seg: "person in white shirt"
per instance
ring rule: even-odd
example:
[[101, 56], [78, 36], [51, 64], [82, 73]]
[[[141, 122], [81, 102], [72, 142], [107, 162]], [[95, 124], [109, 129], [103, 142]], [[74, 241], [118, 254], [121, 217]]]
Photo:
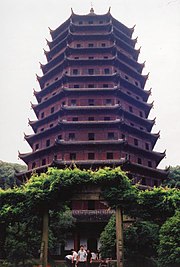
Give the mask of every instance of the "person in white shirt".
[[72, 265], [72, 260], [73, 256], [71, 255], [66, 255], [65, 258], [66, 263], [68, 267], [71, 267]]
[[81, 245], [80, 248], [79, 252], [78, 250], [77, 263], [78, 267], [86, 267], [87, 257], [87, 252], [85, 250], [83, 245]]
[[75, 267], [77, 261], [78, 253], [74, 250], [72, 250], [72, 266]]

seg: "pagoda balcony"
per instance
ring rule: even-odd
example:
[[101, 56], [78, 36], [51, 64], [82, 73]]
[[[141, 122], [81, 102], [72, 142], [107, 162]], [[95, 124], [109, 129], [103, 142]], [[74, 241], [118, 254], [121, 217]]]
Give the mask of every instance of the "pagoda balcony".
[[62, 89], [66, 92], [81, 92], [79, 93], [86, 92], [96, 92], [97, 95], [99, 91], [100, 92], [114, 92], [118, 90], [117, 86], [113, 86], [115, 87], [102, 88], [104, 87], [98, 88], [100, 87], [88, 88], [89, 87], [73, 88], [65, 87]]
[[50, 29], [50, 33], [52, 37], [53, 40], [55, 40], [58, 36], [62, 32], [69, 27], [70, 21], [71, 21], [71, 17], [69, 17], [64, 23], [60, 25], [57, 29], [53, 30]]
[[54, 59], [53, 58], [53, 57], [62, 50], [66, 50], [65, 49], [67, 46], [68, 38], [69, 40], [68, 36], [62, 40], [61, 41], [61, 42], [48, 51], [43, 50], [45, 51], [44, 52], [48, 61], [49, 62]]
[[101, 145], [123, 145], [127, 142], [123, 139], [122, 139], [114, 140], [116, 139], [102, 140], [88, 140], [84, 141], [74, 140], [70, 140], [66, 141], [61, 139], [56, 139], [56, 144], [59, 145], [66, 145], [77, 146], [82, 145], [83, 147], [83, 145], [87, 147], [87, 145], [96, 145], [94, 146]]
[[134, 134], [140, 137], [141, 139], [142, 137], [151, 142], [151, 143], [152, 149], [156, 143], [157, 139], [160, 137], [160, 133], [159, 132], [157, 133], [153, 133], [146, 131], [141, 130], [138, 128], [127, 123], [125, 122], [127, 121], [120, 121], [121, 125], [122, 129], [123, 129], [132, 134]]
[[119, 77], [119, 82], [120, 86], [121, 86], [136, 94], [142, 98], [145, 103], [147, 101], [150, 94], [151, 94], [151, 90], [147, 91], [142, 88], [141, 88], [130, 82], [124, 78], [120, 76]]
[[41, 68], [44, 75], [45, 74], [48, 72], [57, 65], [64, 60], [65, 56], [64, 51], [62, 53], [55, 58], [54, 58], [45, 64], [43, 64], [45, 65], [41, 64]]
[[96, 106], [98, 105], [90, 106], [65, 106], [67, 105], [62, 106], [62, 109], [67, 110], [86, 110], [84, 111], [89, 110], [112, 110], [117, 109], [121, 106], [118, 104], [114, 104], [116, 105], [106, 105]]
[[114, 65], [120, 69], [118, 70], [125, 72], [126, 74], [127, 72], [129, 76], [135, 79], [140, 82], [142, 88], [144, 88], [145, 84], [149, 74], [145, 75], [143, 75], [139, 73], [134, 69], [125, 64], [121, 61], [122, 60], [117, 57], [119, 56], [116, 56]]
[[118, 49], [120, 48], [116, 46], [116, 49], [117, 57], [121, 59], [121, 61], [125, 62], [128, 66], [130, 66], [135, 69], [137, 70], [137, 72], [141, 73], [145, 65], [145, 63], [139, 63], [135, 60], [134, 59], [129, 57], [125, 54], [121, 52], [122, 51]]
[[137, 37], [136, 39], [132, 39], [126, 35], [122, 32], [118, 30], [118, 28], [114, 25], [112, 25], [113, 32], [122, 40], [130, 46], [134, 48], [135, 45], [137, 41]]
[[53, 166], [62, 167], [72, 166], [74, 165], [78, 167], [85, 168], [96, 168], [101, 166], [102, 167], [110, 167], [121, 166], [127, 162], [128, 161], [124, 158], [119, 158], [121, 159], [103, 160], [91, 160], [87, 159], [83, 160], [67, 160], [58, 159], [53, 161]]
[[67, 28], [62, 32], [61, 32], [59, 36], [51, 41], [52, 42], [48, 41], [47, 43], [51, 51], [51, 49], [52, 49], [57, 45], [64, 39], [67, 38], [67, 37], [69, 33], [69, 27]]
[[140, 155], [144, 155], [146, 157], [150, 159], [152, 159], [156, 161], [156, 166], [158, 165], [161, 160], [165, 157], [166, 153], [164, 152], [161, 153], [159, 152], [147, 150], [138, 146], [133, 145], [129, 143], [127, 143], [126, 146], [126, 148], [128, 152], [132, 152], [134, 154]]
[[138, 108], [143, 108], [141, 109], [145, 112], [145, 116], [147, 117], [149, 113], [153, 106], [153, 101], [152, 103], [148, 103], [134, 97], [133, 96], [126, 93], [121, 90], [121, 88], [119, 88], [117, 92], [117, 93], [121, 99], [123, 99], [127, 101], [132, 104]]
[[116, 45], [118, 45], [128, 53], [133, 56], [134, 59], [137, 60], [140, 50], [137, 50], [131, 46], [126, 43], [117, 36], [115, 32], [112, 31], [112, 35], [116, 43]]
[[135, 173], [139, 173], [141, 175], [145, 175], [147, 178], [147, 172], [149, 177], [150, 178], [154, 177], [152, 178], [166, 179], [169, 173], [169, 168], [167, 168], [164, 170], [157, 168], [152, 168], [141, 164], [135, 163], [131, 162], [133, 161], [127, 161], [125, 165], [127, 169], [128, 170]]
[[66, 80], [66, 82], [70, 81], [74, 82], [81, 81], [105, 81], [103, 82], [108, 81], [113, 81], [118, 79], [118, 77], [117, 73], [114, 73], [110, 74], [80, 74], [76, 75], [70, 74], [65, 74], [64, 76]]
[[68, 44], [67, 47], [66, 53], [67, 55], [72, 54], [78, 54], [76, 53], [80, 54], [95, 53], [105, 53], [112, 52], [114, 51], [115, 53], [115, 44], [113, 43], [114, 44], [103, 47], [94, 47], [96, 46], [92, 47], [74, 47]]
[[63, 120], [59, 120], [59, 124], [75, 125], [84, 125], [82, 126], [88, 125], [92, 125], [90, 126], [96, 125], [94, 126], [101, 125], [111, 125], [119, 123], [122, 120], [118, 119], [114, 119], [116, 120], [102, 120], [88, 121], [90, 120], [84, 121], [71, 121]]
[[77, 221], [78, 222], [108, 222], [110, 218], [116, 212], [113, 210], [105, 209], [102, 209], [98, 210], [72, 210], [72, 215]]
[[128, 119], [138, 123], [146, 128], [148, 132], [150, 132], [155, 122], [155, 119], [151, 120], [149, 120], [149, 119], [138, 116], [137, 115], [130, 112], [122, 108], [119, 110], [119, 114], [122, 116], [123, 114], [124, 119], [128, 118]]

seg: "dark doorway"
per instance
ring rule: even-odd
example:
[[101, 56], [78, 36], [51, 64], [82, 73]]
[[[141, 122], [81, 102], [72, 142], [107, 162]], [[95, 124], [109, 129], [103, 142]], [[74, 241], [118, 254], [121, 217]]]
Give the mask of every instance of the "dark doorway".
[[97, 239], [95, 238], [89, 238], [87, 241], [87, 249], [88, 249], [92, 252], [96, 252], [97, 250]]

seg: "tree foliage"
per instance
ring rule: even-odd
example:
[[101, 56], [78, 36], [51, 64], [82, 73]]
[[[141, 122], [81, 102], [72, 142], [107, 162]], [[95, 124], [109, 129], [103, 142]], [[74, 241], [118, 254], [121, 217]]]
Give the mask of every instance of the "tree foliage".
[[160, 242], [158, 252], [159, 256], [158, 258], [161, 265], [161, 266], [166, 267], [164, 266], [169, 266], [169, 264], [180, 264], [180, 211], [177, 211], [175, 215], [168, 219], [162, 226], [160, 230]]
[[6, 189], [10, 187], [11, 188], [15, 186], [13, 185], [19, 184], [16, 178], [15, 177], [15, 171], [24, 171], [28, 168], [24, 165], [22, 165], [14, 163], [10, 163], [4, 162], [0, 160], [0, 187]]
[[170, 167], [170, 171], [168, 177], [164, 182], [163, 185], [167, 185], [167, 186], [172, 188], [175, 187], [179, 189], [180, 189], [180, 166], [175, 166], [177, 167]]

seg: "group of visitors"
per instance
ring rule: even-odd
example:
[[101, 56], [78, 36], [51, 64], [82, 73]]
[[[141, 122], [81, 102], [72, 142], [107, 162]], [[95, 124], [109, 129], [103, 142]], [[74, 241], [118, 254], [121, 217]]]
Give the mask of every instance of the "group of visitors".
[[79, 250], [77, 253], [75, 250], [71, 250], [72, 254], [66, 256], [65, 259], [68, 267], [73, 267], [77, 266], [78, 267], [90, 267], [92, 262], [92, 261], [97, 259], [97, 257], [95, 253], [90, 251], [88, 248], [86, 251], [83, 245], [81, 245]]

